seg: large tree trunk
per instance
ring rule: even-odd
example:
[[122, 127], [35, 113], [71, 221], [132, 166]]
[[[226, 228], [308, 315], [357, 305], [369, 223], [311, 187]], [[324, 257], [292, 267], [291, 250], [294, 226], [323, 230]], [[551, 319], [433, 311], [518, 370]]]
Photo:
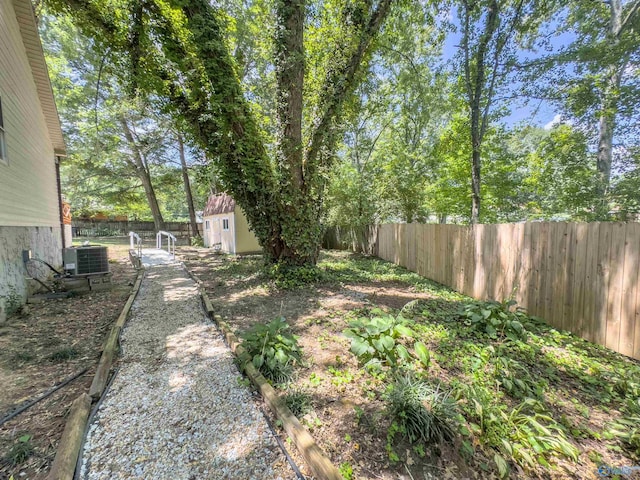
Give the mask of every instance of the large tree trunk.
[[126, 140], [132, 152], [132, 158], [129, 163], [133, 166], [135, 174], [140, 180], [143, 186], [153, 218], [156, 231], [165, 230], [165, 225], [148, 169], [144, 160], [143, 155], [135, 141], [130, 128], [125, 118], [122, 116], [120, 120]]
[[190, 223], [192, 234], [193, 237], [200, 238], [200, 235], [196, 218], [196, 214], [193, 200], [185, 154], [184, 146], [184, 142], [181, 134], [177, 134], [177, 139], [179, 148], [179, 152], [181, 164], [181, 168], [187, 203], [189, 213]]
[[275, 4], [276, 24], [275, 46], [277, 118], [276, 159], [281, 171], [279, 182], [279, 197], [284, 201], [279, 204], [280, 218], [273, 218], [272, 233], [267, 246], [272, 261], [294, 265], [315, 264], [319, 250], [320, 236], [314, 227], [318, 222], [304, 197], [304, 182], [302, 132], [303, 92], [305, 61], [304, 44], [303, 40], [305, 7], [304, 0], [277, 0]]
[[601, 112], [599, 122], [598, 148], [597, 157], [597, 169], [599, 173], [601, 182], [601, 192], [604, 196], [607, 194], [611, 176], [613, 139], [615, 124], [615, 114], [614, 112], [615, 106], [611, 104], [613, 99], [605, 99], [602, 111]]
[[[613, 141], [619, 97], [619, 90], [623, 72], [626, 67], [626, 60], [619, 65], [611, 65], [602, 94], [598, 138], [597, 165], [599, 180], [598, 191], [600, 199], [598, 216], [604, 220], [609, 216], [609, 201], [608, 201], [613, 154]], [[620, 36], [625, 23], [622, 18], [623, 10], [620, 0], [610, 0], [609, 5], [609, 22], [607, 36], [607, 48], [616, 48], [620, 41]]]
[[471, 177], [472, 189], [471, 223], [475, 224], [479, 223], [480, 216], [481, 200], [480, 187], [481, 189], [481, 152], [480, 145], [473, 141]]
[[277, 104], [276, 108], [278, 133], [276, 154], [288, 175], [283, 177], [283, 185], [285, 189], [291, 189], [294, 195], [301, 190], [304, 181], [303, 174], [302, 121], [304, 72], [305, 67], [303, 35], [304, 21], [304, 0], [276, 0], [277, 31], [275, 40], [276, 58]]

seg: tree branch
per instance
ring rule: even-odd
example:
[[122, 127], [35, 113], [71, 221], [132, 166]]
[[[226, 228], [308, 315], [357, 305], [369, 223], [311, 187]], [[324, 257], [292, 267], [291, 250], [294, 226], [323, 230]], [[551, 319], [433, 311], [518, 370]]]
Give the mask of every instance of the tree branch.
[[305, 157], [305, 176], [313, 175], [318, 166], [320, 153], [328, 136], [332, 124], [349, 93], [353, 90], [358, 72], [365, 56], [372, 42], [389, 12], [392, 0], [381, 0], [372, 14], [366, 26], [362, 29], [357, 47], [353, 52], [342, 69], [337, 69], [327, 79], [320, 104], [324, 108], [324, 112], [316, 123]]

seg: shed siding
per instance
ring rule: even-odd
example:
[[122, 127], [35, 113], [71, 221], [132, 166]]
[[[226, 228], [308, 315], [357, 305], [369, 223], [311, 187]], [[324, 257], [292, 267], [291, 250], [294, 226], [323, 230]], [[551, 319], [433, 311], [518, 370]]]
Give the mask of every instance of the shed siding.
[[250, 229], [248, 222], [244, 213], [240, 207], [236, 205], [235, 210], [235, 227], [236, 249], [237, 254], [261, 252], [261, 247], [255, 235]]
[[0, 75], [0, 93], [2, 104], [7, 150], [8, 164], [0, 161], [0, 226], [60, 226], [58, 198], [55, 169], [54, 150], [49, 135], [18, 24], [12, 3], [7, 0], [0, 0]]

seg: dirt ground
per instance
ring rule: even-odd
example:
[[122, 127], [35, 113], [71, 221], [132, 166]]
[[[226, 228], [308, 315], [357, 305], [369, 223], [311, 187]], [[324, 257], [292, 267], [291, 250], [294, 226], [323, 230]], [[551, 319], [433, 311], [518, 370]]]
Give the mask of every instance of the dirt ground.
[[[239, 260], [213, 254], [205, 248], [182, 247], [179, 252], [180, 257], [191, 271], [204, 283], [216, 310], [236, 331], [243, 332], [256, 322], [266, 322], [282, 315], [292, 327], [307, 358], [307, 363], [290, 389], [303, 389], [312, 393], [313, 412], [300, 419], [336, 466], [350, 464], [356, 473], [352, 478], [365, 479], [411, 479], [411, 475], [420, 474], [414, 478], [491, 478], [471, 471], [456, 471], [454, 476], [445, 477], [438, 467], [427, 463], [416, 467], [409, 473], [390, 464], [383, 437], [379, 433], [386, 430], [389, 423], [384, 414], [384, 406], [379, 394], [379, 382], [364, 373], [353, 356], [349, 354], [349, 342], [341, 333], [347, 326], [346, 313], [376, 306], [391, 309], [400, 309], [411, 300], [432, 298], [429, 294], [415, 291], [398, 282], [363, 282], [338, 285], [323, 285], [283, 291], [273, 290], [256, 271], [262, 260], [260, 256], [245, 257]], [[299, 457], [298, 462], [304, 475], [310, 478], [311, 473]], [[452, 455], [457, 457], [456, 451], [443, 452], [442, 462]], [[295, 452], [295, 448], [290, 444], [289, 450]]]
[[[445, 332], [448, 319], [440, 318], [460, 309], [459, 296], [436, 285], [435, 290], [425, 291], [410, 284], [364, 271], [355, 271], [350, 265], [350, 254], [343, 252], [324, 252], [320, 260], [335, 274], [345, 269], [344, 281], [324, 283], [288, 290], [276, 289], [260, 271], [262, 260], [259, 256], [238, 257], [217, 255], [205, 248], [181, 247], [178, 253], [191, 272], [202, 280], [216, 310], [240, 334], [257, 322], [265, 323], [283, 315], [298, 338], [307, 362], [298, 370], [296, 380], [287, 389], [310, 392], [312, 408], [301, 420], [337, 466], [344, 467], [349, 479], [471, 479], [499, 478], [493, 463], [493, 451], [476, 444], [472, 460], [467, 462], [461, 455], [460, 444], [439, 447], [439, 451], [425, 454], [410, 445], [396, 445], [395, 450], [401, 458], [400, 462], [389, 461], [386, 433], [391, 423], [385, 411], [383, 382], [363, 370], [349, 351], [349, 341], [343, 334], [349, 320], [367, 313], [371, 308], [381, 308], [395, 315], [410, 301], [423, 300], [436, 307], [423, 320], [436, 332]], [[510, 478], [597, 479], [599, 465], [633, 465], [633, 458], [624, 455], [615, 442], [585, 438], [579, 441], [578, 448], [582, 453], [578, 464], [560, 460], [551, 468], [525, 474], [516, 464]], [[613, 407], [580, 406], [583, 385], [561, 367], [557, 370], [561, 378], [558, 389], [551, 392], [558, 396], [549, 403], [566, 410], [563, 418], [571, 424], [582, 425], [600, 431], [620, 414]], [[435, 358], [429, 372], [438, 381], [448, 382], [457, 377], [464, 380], [452, 354], [437, 337], [424, 339]], [[587, 421], [580, 412], [592, 407], [591, 415]], [[568, 350], [558, 348], [555, 358], [565, 354]], [[311, 473], [301, 465], [305, 475]]]
[[105, 336], [120, 313], [130, 293], [136, 274], [128, 259], [128, 247], [124, 245], [109, 245], [109, 260], [113, 286], [110, 290], [85, 293], [68, 298], [27, 305], [23, 312], [16, 314], [0, 325], [0, 383], [2, 390], [0, 397], [0, 419], [19, 407], [88, 367], [85, 373], [47, 398], [0, 426], [0, 480], [8, 479], [13, 475], [15, 479], [36, 480], [45, 478], [55, 455], [71, 403], [80, 393], [88, 391], [98, 361]]

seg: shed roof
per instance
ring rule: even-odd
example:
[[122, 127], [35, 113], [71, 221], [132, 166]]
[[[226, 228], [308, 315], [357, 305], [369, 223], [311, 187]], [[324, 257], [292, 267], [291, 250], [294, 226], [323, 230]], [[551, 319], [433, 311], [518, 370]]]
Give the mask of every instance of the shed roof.
[[13, 5], [23, 42], [31, 69], [37, 92], [46, 123], [50, 139], [53, 145], [55, 154], [65, 156], [66, 152], [66, 147], [50, 81], [44, 54], [36, 23], [32, 5], [30, 0], [13, 0]]
[[221, 214], [226, 213], [230, 213], [234, 211], [235, 207], [235, 201], [232, 197], [225, 193], [220, 194], [216, 194], [210, 196], [205, 207], [203, 216], [208, 216]]

